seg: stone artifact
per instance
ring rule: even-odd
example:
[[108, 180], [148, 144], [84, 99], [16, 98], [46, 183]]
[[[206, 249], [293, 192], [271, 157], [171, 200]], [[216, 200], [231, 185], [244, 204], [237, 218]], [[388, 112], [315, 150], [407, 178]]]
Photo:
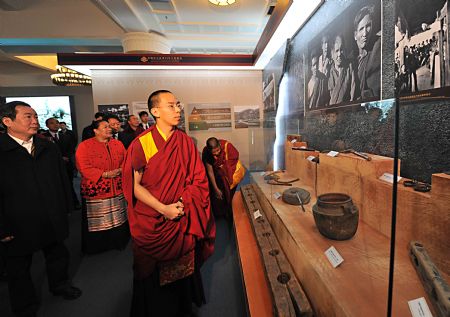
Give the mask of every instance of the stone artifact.
[[284, 191], [282, 195], [282, 199], [285, 203], [293, 205], [301, 205], [308, 204], [310, 201], [310, 193], [304, 189], [296, 187], [294, 187], [288, 189]]
[[421, 243], [415, 241], [411, 241], [409, 247], [409, 255], [411, 260], [432, 303], [439, 317], [450, 317], [450, 287], [444, 279]]
[[358, 208], [354, 205], [350, 196], [340, 193], [327, 193], [319, 196], [316, 203], [313, 207], [313, 214], [316, 225], [320, 233], [329, 239], [338, 240], [346, 240], [351, 238], [356, 233], [358, 225], [359, 215]]

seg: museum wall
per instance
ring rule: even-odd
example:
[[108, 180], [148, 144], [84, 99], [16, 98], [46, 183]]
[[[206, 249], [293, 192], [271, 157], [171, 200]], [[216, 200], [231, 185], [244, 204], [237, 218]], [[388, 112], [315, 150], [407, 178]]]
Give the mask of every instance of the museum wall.
[[17, 96], [37, 97], [40, 96], [73, 96], [74, 113], [72, 113], [72, 118], [74, 118], [79, 138], [80, 141], [83, 128], [92, 122], [93, 118], [93, 96], [91, 87], [62, 87], [52, 85], [54, 86], [40, 86], [18, 87], [0, 87], [0, 96], [6, 97]]
[[[278, 130], [288, 133], [300, 133], [311, 148], [323, 151], [352, 149], [387, 156], [394, 156], [395, 109], [395, 87], [400, 94], [399, 121], [399, 154], [402, 176], [427, 182], [431, 182], [431, 174], [450, 170], [450, 110], [449, 91], [450, 81], [447, 1], [438, 0], [394, 1], [367, 0], [361, 1], [351, 0], [347, 1], [325, 1], [321, 7], [287, 44], [287, 48], [282, 48], [263, 72], [263, 85], [271, 77], [275, 78], [276, 99], [284, 95], [282, 104], [278, 101], [277, 111], [284, 113], [283, 128]], [[371, 39], [360, 38], [355, 30], [358, 26], [354, 19], [368, 8], [372, 9]], [[340, 77], [332, 72], [336, 62], [346, 71]], [[269, 126], [274, 114], [269, 115], [264, 112], [264, 126]], [[367, 55], [361, 54], [360, 49], [366, 45]], [[324, 55], [323, 43], [328, 43], [328, 51]], [[321, 57], [328, 55], [329, 62]]]
[[[131, 112], [135, 102], [146, 102], [150, 93], [159, 89], [166, 89], [172, 91], [185, 106], [186, 124], [188, 134], [195, 139], [199, 150], [203, 148], [207, 139], [212, 136], [226, 139], [233, 143], [240, 152], [242, 162], [246, 166], [256, 170], [255, 165], [259, 166], [264, 159], [256, 153], [249, 154], [250, 148], [264, 148], [263, 140], [255, 137], [256, 130], [261, 129], [257, 127], [249, 128], [235, 128], [235, 111], [237, 107], [258, 106], [259, 112], [262, 102], [261, 84], [262, 72], [256, 71], [173, 70], [95, 70], [92, 75], [93, 85], [94, 112], [98, 110], [98, 105], [127, 104]], [[189, 106], [194, 104], [202, 105], [209, 104], [223, 104], [231, 106], [231, 128], [202, 130], [193, 131], [189, 130], [189, 119], [188, 112]]]

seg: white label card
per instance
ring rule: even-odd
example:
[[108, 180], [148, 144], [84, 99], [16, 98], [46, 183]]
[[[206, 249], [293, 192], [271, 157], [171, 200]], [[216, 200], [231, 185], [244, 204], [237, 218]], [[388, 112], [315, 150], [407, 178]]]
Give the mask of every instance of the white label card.
[[308, 156], [307, 160], [311, 161], [312, 163], [314, 161], [315, 157], [316, 156]]
[[265, 176], [266, 172], [265, 173], [264, 171], [260, 173], [261, 176]]
[[331, 157], [335, 157], [340, 153], [336, 151], [335, 151], [331, 151], [326, 155]]
[[255, 211], [253, 215], [254, 215], [254, 219], [258, 219], [258, 218], [262, 217], [262, 215], [259, 209]]
[[292, 138], [291, 143], [293, 143], [297, 142], [297, 139], [293, 139]]
[[273, 195], [275, 199], [279, 199], [282, 195], [278, 192], [275, 192]]
[[[383, 175], [379, 177], [380, 180], [393, 184], [394, 176], [393, 174], [389, 173], [384, 173]], [[397, 176], [397, 182], [401, 180], [402, 178], [403, 177]]]
[[344, 260], [337, 250], [336, 250], [334, 246], [331, 246], [330, 248], [325, 251], [325, 254], [332, 266], [335, 268], [341, 264]]
[[411, 313], [413, 317], [433, 317], [433, 316], [430, 310], [424, 297], [422, 297], [414, 300], [408, 301], [408, 303]]

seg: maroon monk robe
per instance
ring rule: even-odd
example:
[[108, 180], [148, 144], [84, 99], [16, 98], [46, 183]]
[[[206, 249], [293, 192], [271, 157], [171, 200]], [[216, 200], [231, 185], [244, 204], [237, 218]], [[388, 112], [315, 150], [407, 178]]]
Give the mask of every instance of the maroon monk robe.
[[[154, 125], [134, 140], [129, 149], [125, 158], [123, 168], [123, 182], [124, 194], [128, 203], [128, 214], [131, 233], [133, 239], [134, 265], [137, 278], [144, 278], [151, 275], [157, 263], [160, 271], [168, 269], [173, 276], [172, 281], [187, 276], [179, 275], [176, 271], [182, 271], [184, 266], [192, 266], [195, 252], [195, 260], [204, 261], [211, 255], [214, 249], [215, 225], [210, 208], [208, 184], [205, 170], [191, 137], [176, 129], [166, 142]], [[166, 220], [162, 214], [136, 199], [133, 192], [133, 170], [144, 170], [141, 183], [154, 197], [164, 204], [171, 204], [177, 202], [181, 197], [183, 202], [185, 215], [178, 220]], [[148, 142], [152, 137], [159, 151], [146, 162], [144, 150], [140, 142]]]
[[[239, 159], [239, 153], [235, 147], [230, 143], [225, 140], [219, 140], [220, 145], [221, 149], [220, 153], [214, 158], [213, 171], [220, 177], [216, 177], [216, 182], [221, 182], [222, 186], [217, 185], [223, 192], [225, 196], [226, 201], [231, 204], [231, 190], [230, 186], [233, 182], [233, 175], [236, 170], [236, 166]], [[202, 151], [208, 151], [207, 146]], [[228, 153], [228, 159], [226, 159], [226, 150]]]

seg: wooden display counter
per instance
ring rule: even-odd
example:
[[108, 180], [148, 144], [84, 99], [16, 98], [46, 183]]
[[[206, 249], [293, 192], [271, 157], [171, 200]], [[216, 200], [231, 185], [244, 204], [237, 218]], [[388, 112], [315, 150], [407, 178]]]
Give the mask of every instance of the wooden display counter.
[[246, 296], [248, 311], [249, 316], [260, 317], [268, 317], [273, 316], [273, 304], [269, 289], [264, 272], [264, 268], [253, 231], [243, 202], [242, 197], [238, 191], [234, 196], [233, 201], [233, 214], [234, 226], [236, 237], [236, 243], [239, 256], [241, 269]]
[[[318, 231], [315, 225], [312, 213], [312, 207], [316, 200], [313, 187], [300, 181], [296, 182], [293, 186], [304, 188], [311, 193], [311, 202], [305, 206], [306, 212], [302, 212], [300, 207], [289, 205], [278, 199], [274, 199], [274, 192], [281, 192], [290, 187], [267, 185], [260, 173], [253, 173], [254, 188], [263, 207], [267, 211], [266, 216], [312, 305], [316, 316], [353, 316], [357, 317], [386, 316], [387, 306], [390, 242], [388, 237], [363, 221], [359, 221], [359, 226], [355, 236], [351, 239], [346, 241], [336, 241], [325, 238]], [[411, 316], [407, 301], [422, 297], [427, 298], [423, 287], [407, 254], [407, 248], [397, 248], [396, 261], [395, 283], [392, 316]], [[333, 245], [344, 259], [343, 263], [335, 269], [331, 266], [323, 252]], [[285, 173], [284, 178], [292, 178], [297, 175]], [[427, 300], [432, 311], [431, 302]]]

